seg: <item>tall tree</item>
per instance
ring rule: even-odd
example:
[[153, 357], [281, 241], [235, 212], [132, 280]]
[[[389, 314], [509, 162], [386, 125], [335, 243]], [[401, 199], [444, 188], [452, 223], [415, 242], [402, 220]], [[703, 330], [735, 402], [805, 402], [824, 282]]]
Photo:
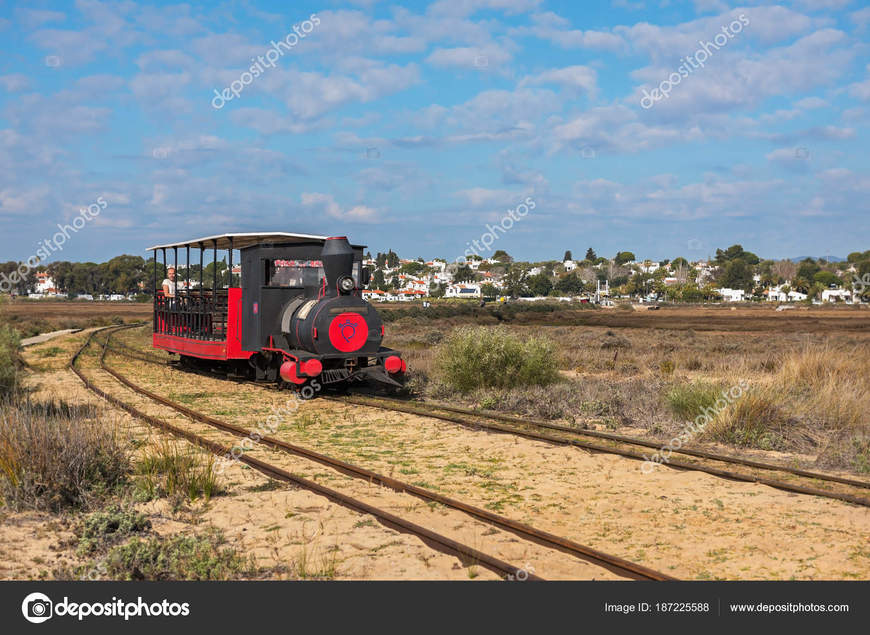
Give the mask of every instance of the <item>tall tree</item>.
[[542, 272], [533, 276], [529, 276], [526, 281], [526, 284], [529, 291], [533, 296], [547, 296], [553, 288], [553, 284], [550, 278], [547, 274]]
[[741, 245], [735, 244], [725, 250], [717, 249], [716, 254], [715, 263], [721, 266], [730, 261], [738, 259], [742, 260], [748, 264], [753, 265], [758, 264], [760, 260], [757, 255], [744, 250]]
[[812, 258], [807, 258], [799, 263], [796, 275], [809, 281], [813, 279], [816, 273], [820, 272], [821, 268]]
[[559, 292], [566, 295], [577, 295], [583, 291], [583, 283], [580, 279], [573, 271], [560, 277], [554, 286], [554, 289]]
[[503, 263], [509, 263], [513, 261], [513, 259], [506, 251], [502, 250], [496, 250], [493, 255], [493, 259]]
[[623, 251], [617, 253], [614, 259], [617, 265], [623, 265], [628, 262], [632, 262], [636, 260], [636, 257], [634, 253], [629, 251]]
[[749, 293], [753, 284], [753, 277], [752, 272], [748, 264], [743, 259], [735, 259], [726, 264], [720, 276], [719, 282], [722, 287], [737, 289], [742, 289]]
[[507, 295], [514, 297], [525, 296], [528, 292], [526, 281], [529, 273], [524, 269], [516, 264], [512, 264], [508, 269], [503, 279], [503, 287]]
[[792, 280], [797, 275], [797, 264], [791, 260], [781, 260], [774, 263], [771, 267], [771, 272], [783, 282]]
[[563, 262], [565, 261], [569, 261], [573, 260], [571, 250], [566, 250], [563, 258]]
[[595, 252], [591, 246], [587, 250], [585, 258], [587, 260], [593, 262], [595, 261], [597, 257]]
[[467, 265], [463, 264], [458, 266], [455, 273], [453, 277], [457, 282], [473, 281], [475, 277], [475, 272]]

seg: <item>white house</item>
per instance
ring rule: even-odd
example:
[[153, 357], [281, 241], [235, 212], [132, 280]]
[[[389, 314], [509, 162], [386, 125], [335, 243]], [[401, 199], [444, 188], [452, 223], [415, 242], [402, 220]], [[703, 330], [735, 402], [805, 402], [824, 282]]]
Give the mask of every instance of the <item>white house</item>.
[[40, 294], [56, 293], [55, 283], [48, 272], [37, 272], [36, 277], [37, 277], [36, 292]]
[[788, 301], [803, 301], [807, 299], [807, 294], [797, 291], [793, 290], [788, 293]]
[[427, 266], [443, 273], [447, 266], [447, 262], [441, 259], [438, 258], [426, 263]]
[[777, 286], [769, 288], [765, 292], [768, 301], [775, 302], [788, 302], [788, 296], [782, 289], [782, 285]]
[[477, 298], [481, 297], [481, 290], [479, 285], [466, 283], [449, 285], [445, 290], [445, 297], [448, 298], [454, 297], [461, 298]]
[[851, 302], [852, 298], [851, 292], [844, 289], [826, 289], [822, 291], [821, 298], [823, 302]]
[[564, 267], [566, 272], [568, 272], [572, 271], [577, 268], [577, 264], [575, 261], [571, 260], [566, 260], [562, 263]]
[[720, 288], [718, 291], [723, 297], [723, 301], [728, 302], [740, 302], [744, 301], [745, 291], [741, 289]]
[[362, 289], [362, 299], [372, 302], [371, 301], [381, 302], [385, 301], [386, 292], [376, 289]]
[[410, 301], [420, 299], [427, 295], [427, 293], [419, 290], [409, 290], [402, 290], [397, 292], [398, 300], [401, 301]]

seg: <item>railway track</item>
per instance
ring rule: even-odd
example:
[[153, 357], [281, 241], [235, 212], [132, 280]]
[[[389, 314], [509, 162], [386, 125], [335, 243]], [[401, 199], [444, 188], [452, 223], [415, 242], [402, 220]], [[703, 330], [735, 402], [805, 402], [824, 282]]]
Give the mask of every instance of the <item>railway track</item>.
[[[336, 402], [434, 418], [478, 430], [517, 435], [534, 440], [578, 447], [594, 452], [614, 454], [631, 459], [643, 461], [649, 459], [640, 448], [660, 449], [662, 443], [603, 431], [579, 429], [550, 422], [446, 405], [370, 396], [353, 396], [335, 397], [329, 395], [321, 397]], [[672, 459], [661, 465], [675, 469], [701, 472], [731, 480], [761, 484], [788, 492], [829, 498], [870, 508], [870, 498], [855, 493], [870, 489], [870, 483], [830, 474], [721, 454], [693, 448], [682, 447], [672, 453], [688, 458], [678, 460]], [[165, 364], [166, 361], [113, 341], [110, 345], [122, 350], [123, 354], [154, 364]], [[739, 467], [742, 471], [723, 469], [723, 465]]]
[[[468, 515], [476, 520], [503, 529], [546, 548], [563, 552], [622, 576], [640, 580], [674, 580], [671, 576], [581, 544], [429, 490], [403, 482], [276, 438], [258, 435], [258, 442], [271, 449], [313, 461], [349, 476], [405, 493], [425, 501], [440, 504]], [[416, 535], [463, 559], [477, 562], [503, 576], [538, 578], [520, 568], [352, 497], [309, 480], [293, 475], [282, 469], [243, 453], [238, 460], [273, 478], [298, 485], [354, 510], [373, 515], [387, 525]], [[112, 346], [111, 337], [116, 331], [135, 326], [109, 327], [100, 357], [100, 368], [126, 387], [152, 401], [170, 408], [194, 420], [238, 437], [251, 437], [255, 431], [208, 416], [156, 394], [136, 384], [106, 364], [105, 358]], [[181, 437], [220, 456], [228, 455], [231, 449], [149, 415], [101, 390], [85, 377], [75, 365], [77, 359], [93, 340], [94, 331], [69, 363], [70, 367], [89, 389], [122, 409], [154, 426]]]
[[[566, 426], [516, 417], [428, 403], [419, 405], [407, 401], [380, 397], [361, 396], [327, 397], [323, 398], [337, 402], [435, 418], [471, 428], [509, 434], [560, 445], [569, 445], [595, 452], [614, 454], [628, 458], [643, 461], [649, 458], [637, 448], [642, 447], [659, 449], [661, 443], [598, 431], [575, 429]], [[672, 453], [691, 457], [684, 460], [670, 460], [661, 465], [676, 469], [702, 472], [726, 479], [761, 484], [789, 492], [830, 498], [870, 508], [870, 497], [855, 495], [854, 490], [870, 490], [870, 483], [843, 477], [687, 448], [683, 448]], [[763, 476], [764, 472], [775, 473], [818, 483], [814, 487]], [[750, 468], [755, 471], [738, 472], [710, 465], [717, 462]], [[597, 442], [587, 441], [593, 437]]]

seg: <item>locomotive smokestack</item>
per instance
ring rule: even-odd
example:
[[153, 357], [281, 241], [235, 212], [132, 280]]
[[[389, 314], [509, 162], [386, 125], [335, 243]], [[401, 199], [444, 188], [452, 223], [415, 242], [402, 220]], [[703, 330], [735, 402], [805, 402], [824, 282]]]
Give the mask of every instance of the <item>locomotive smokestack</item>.
[[343, 277], [351, 277], [354, 257], [354, 253], [346, 237], [328, 237], [324, 244], [321, 257], [327, 284], [327, 295], [338, 295], [338, 280]]

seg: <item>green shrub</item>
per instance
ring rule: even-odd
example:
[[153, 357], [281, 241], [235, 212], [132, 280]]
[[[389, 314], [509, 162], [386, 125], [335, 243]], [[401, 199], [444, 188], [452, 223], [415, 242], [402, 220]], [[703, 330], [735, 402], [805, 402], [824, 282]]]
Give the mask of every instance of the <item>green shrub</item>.
[[692, 420], [702, 413], [703, 409], [713, 407], [716, 400], [720, 398], [724, 385], [702, 381], [685, 384], [679, 384], [671, 388], [666, 394], [666, 400], [674, 413], [680, 418], [686, 420]]
[[91, 407], [79, 407], [60, 402], [34, 403], [28, 402], [16, 403], [8, 400], [0, 403], [0, 496], [6, 506], [17, 509], [26, 508], [56, 510], [86, 504], [91, 498], [102, 496], [123, 482], [129, 470], [128, 454], [113, 430], [95, 421], [95, 410]]
[[555, 343], [543, 336], [525, 338], [515, 335], [501, 327], [462, 327], [453, 331], [438, 348], [435, 360], [436, 375], [440, 381], [456, 391], [466, 393], [482, 387], [495, 387], [508, 388], [520, 386], [546, 385], [559, 380], [557, 353]]
[[94, 553], [100, 549], [122, 540], [134, 534], [144, 532], [151, 528], [151, 522], [143, 515], [132, 509], [123, 509], [118, 504], [105, 509], [88, 515], [83, 522], [79, 537], [78, 553], [81, 555]]
[[157, 536], [144, 540], [136, 538], [125, 544], [114, 547], [105, 559], [107, 577], [113, 579], [158, 581], [177, 580], [225, 580], [252, 577], [258, 573], [252, 556], [245, 557], [236, 549], [225, 545], [227, 541], [219, 530], [212, 528], [200, 536], [178, 535], [166, 538]]

